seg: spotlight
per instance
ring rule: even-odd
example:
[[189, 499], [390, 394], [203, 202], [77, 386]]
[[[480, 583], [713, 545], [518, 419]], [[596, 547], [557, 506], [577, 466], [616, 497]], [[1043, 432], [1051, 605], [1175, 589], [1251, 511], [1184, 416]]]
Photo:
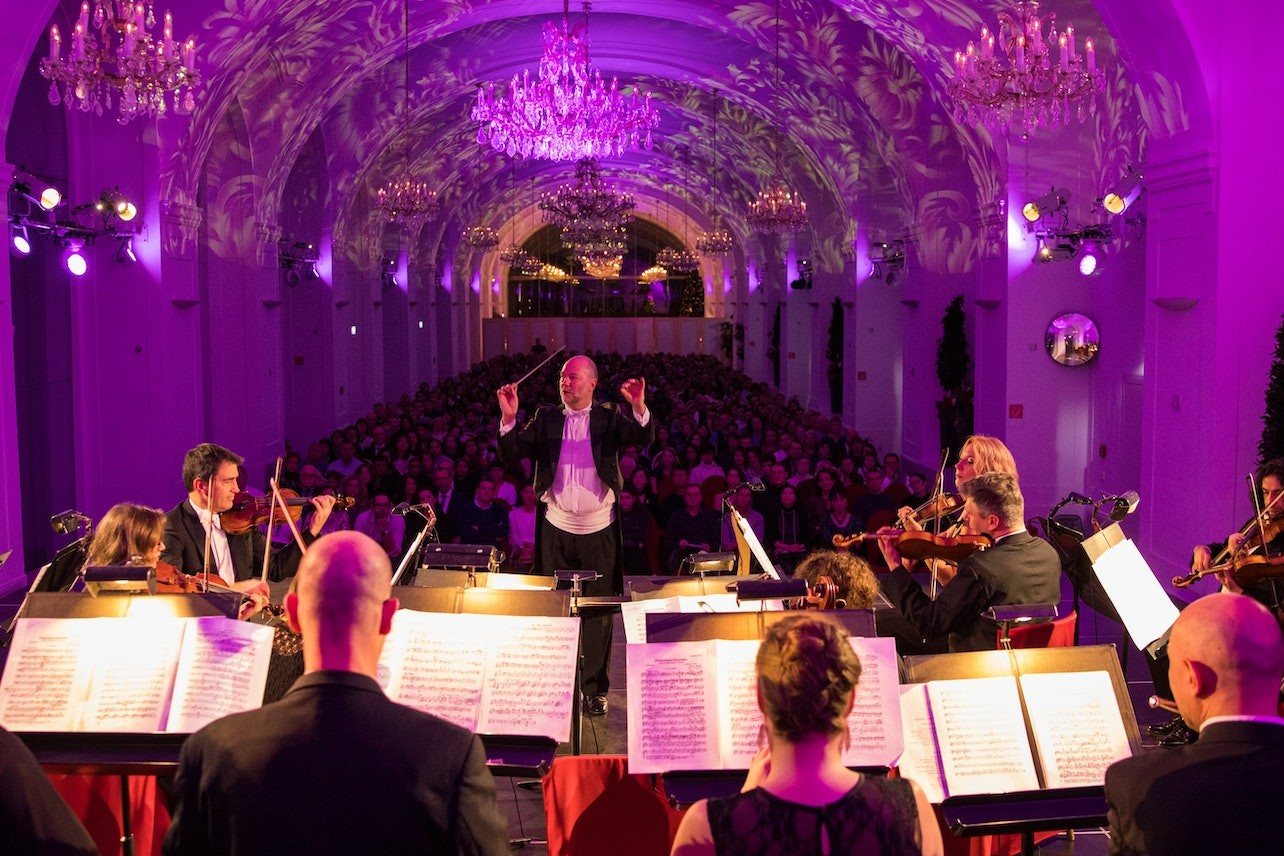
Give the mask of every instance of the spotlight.
[[1039, 236], [1038, 245], [1034, 259], [1036, 263], [1044, 264], [1072, 259], [1077, 254], [1079, 249], [1076, 240], [1071, 237], [1063, 237], [1055, 235], [1051, 235], [1047, 237]]
[[303, 275], [308, 279], [315, 280], [321, 278], [315, 261], [310, 261], [305, 264]]
[[1025, 204], [1022, 209], [1022, 214], [1028, 222], [1033, 223], [1039, 220], [1065, 208], [1069, 193], [1066, 189], [1051, 188], [1050, 192]]
[[1105, 264], [1105, 255], [1101, 246], [1096, 241], [1088, 240], [1082, 246], [1082, 254], [1079, 260], [1079, 272], [1085, 277], [1099, 276], [1104, 268]]
[[113, 216], [123, 222], [131, 222], [137, 217], [137, 207], [117, 187], [103, 191], [98, 201], [94, 202], [94, 208], [100, 212], [106, 217]]
[[11, 187], [12, 191], [27, 199], [45, 211], [51, 211], [62, 202], [62, 193], [55, 187], [41, 182], [30, 176], [26, 176], [21, 179], [15, 177]]
[[61, 260], [63, 268], [72, 276], [81, 277], [87, 272], [87, 261], [85, 256], [83, 243], [68, 243], [62, 255]]
[[137, 262], [137, 257], [132, 247], [132, 237], [125, 237], [122, 241], [114, 256], [116, 262], [121, 263], [133, 263]]
[[1108, 213], [1117, 215], [1122, 213], [1134, 203], [1140, 194], [1145, 176], [1129, 167], [1128, 172], [1116, 188], [1106, 194], [1102, 201], [1103, 206]]
[[26, 226], [20, 223], [10, 223], [9, 231], [10, 235], [11, 252], [18, 256], [24, 257], [30, 254], [32, 247]]

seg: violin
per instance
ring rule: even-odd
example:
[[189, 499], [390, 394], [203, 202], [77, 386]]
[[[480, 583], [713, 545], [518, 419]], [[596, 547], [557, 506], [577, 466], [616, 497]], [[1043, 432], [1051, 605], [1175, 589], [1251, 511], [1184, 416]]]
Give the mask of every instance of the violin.
[[[176, 566], [159, 560], [154, 568], [158, 592], [195, 594], [208, 592], [227, 593], [245, 597], [245, 602], [242, 606], [240, 618], [247, 618], [255, 612], [255, 603], [248, 593], [229, 587], [221, 582], [215, 582], [213, 577], [207, 582], [202, 575], [191, 575], [181, 572]], [[283, 607], [269, 602], [261, 609], [273, 618], [279, 618], [284, 612]]]
[[892, 540], [901, 556], [912, 561], [931, 558], [957, 562], [992, 545], [992, 539], [987, 535], [941, 535], [926, 531], [909, 531], [892, 529], [882, 533], [862, 533], [848, 537], [835, 534], [832, 540], [835, 547], [846, 548], [859, 541], [877, 539]]
[[[242, 534], [272, 518], [274, 523], [284, 522], [280, 507], [273, 502], [272, 496], [255, 496], [245, 492], [239, 492], [234, 498], [232, 506], [221, 514], [220, 520], [223, 530], [230, 534]], [[282, 488], [279, 492], [294, 521], [299, 519], [304, 507], [312, 504], [312, 499], [300, 497], [295, 491]], [[334, 509], [350, 509], [355, 501], [352, 497], [337, 495]]]
[[1242, 555], [1236, 554], [1231, 560], [1210, 566], [1202, 570], [1193, 570], [1187, 575], [1173, 577], [1172, 584], [1176, 587], [1188, 587], [1204, 576], [1226, 573], [1240, 586], [1251, 585], [1268, 580], [1284, 579], [1284, 556], [1267, 556], [1263, 554]]
[[963, 508], [965, 500], [959, 495], [939, 493], [934, 495], [926, 502], [914, 509], [904, 520], [912, 520], [925, 528], [930, 524]]
[[838, 597], [838, 586], [829, 575], [821, 575], [814, 586], [809, 587], [807, 595], [797, 601], [797, 608], [811, 610], [830, 610], [845, 607], [845, 602]]

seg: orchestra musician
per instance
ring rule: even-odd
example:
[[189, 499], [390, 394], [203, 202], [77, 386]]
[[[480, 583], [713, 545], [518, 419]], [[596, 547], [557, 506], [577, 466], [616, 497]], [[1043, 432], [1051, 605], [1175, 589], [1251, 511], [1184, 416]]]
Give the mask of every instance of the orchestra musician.
[[989, 536], [994, 545], [963, 558], [952, 581], [942, 588], [937, 599], [932, 600], [904, 567], [898, 565], [881, 581], [881, 589], [898, 611], [925, 640], [949, 634], [949, 651], [993, 650], [997, 644], [997, 623], [982, 617], [983, 611], [998, 604], [1060, 603], [1061, 563], [1053, 546], [1027, 532], [1024, 525], [1024, 501], [1015, 476], [994, 471], [969, 478], [960, 489], [965, 501], [962, 519], [971, 533]]
[[794, 576], [806, 580], [809, 590], [816, 586], [825, 576], [837, 587], [836, 598], [843, 603], [843, 608], [860, 609], [873, 608], [878, 592], [878, 581], [869, 565], [864, 559], [849, 552], [829, 549], [812, 551], [795, 569]]
[[[267, 586], [258, 579], [269, 546], [263, 532], [255, 525], [238, 534], [224, 531], [220, 516], [234, 507], [238, 494], [242, 457], [223, 447], [212, 443], [203, 443], [188, 451], [183, 462], [182, 478], [189, 497], [167, 513], [161, 560], [187, 575], [201, 574], [206, 568], [206, 531], [212, 533], [208, 547], [210, 577], [219, 576], [222, 584], [242, 592], [268, 595]], [[279, 581], [293, 574], [301, 556], [299, 545], [292, 540], [270, 557], [269, 580]], [[301, 533], [305, 544], [313, 542], [322, 530], [336, 502], [333, 495], [319, 495], [310, 499], [315, 509], [308, 528]]]
[[[1265, 515], [1268, 521], [1284, 516], [1284, 458], [1275, 458], [1264, 463], [1255, 471], [1253, 481], [1254, 509], [1266, 509]], [[1220, 544], [1198, 545], [1193, 549], [1191, 571], [1205, 571], [1210, 568], [1214, 555], [1225, 549], [1231, 555], [1241, 552], [1241, 548], [1251, 555], [1262, 552], [1262, 539], [1259, 532], [1255, 537], [1238, 530]], [[1224, 590], [1245, 594], [1259, 601], [1280, 616], [1282, 586], [1275, 580], [1270, 579], [1247, 586], [1239, 586], [1229, 568], [1216, 575]], [[1269, 555], [1281, 555], [1284, 551], [1284, 527], [1275, 527], [1273, 537], [1266, 537], [1265, 552]], [[1250, 529], [1256, 531], [1255, 521], [1250, 521]], [[1246, 545], [1244, 541], [1251, 536], [1253, 540]]]
[[1284, 670], [1284, 644], [1278, 624], [1266, 608], [1246, 596], [1220, 592], [1200, 599], [1186, 608], [1173, 625], [1168, 646], [1169, 682], [1181, 716], [1200, 735], [1193, 745], [1147, 753], [1115, 763], [1105, 773], [1111, 856], [1175, 856], [1200, 853], [1255, 854], [1277, 852], [1279, 833], [1274, 813], [1278, 806], [1280, 772], [1284, 767], [1284, 717], [1279, 716], [1278, 693]]
[[[516, 383], [505, 385], [496, 392], [502, 418], [498, 446], [499, 459], [510, 472], [518, 472], [523, 458], [533, 461], [533, 484], [545, 511], [536, 529], [538, 570], [546, 575], [558, 570], [594, 570], [601, 578], [585, 583], [582, 590], [589, 597], [623, 593], [620, 537], [614, 507], [623, 483], [618, 460], [620, 451], [629, 446], [647, 447], [654, 439], [654, 425], [645, 402], [645, 380], [629, 377], [619, 389], [631, 409], [631, 417], [618, 409], [593, 402], [598, 379], [598, 368], [588, 356], [578, 355], [565, 361], [558, 383], [564, 409], [540, 407], [524, 427], [517, 428], [516, 419], [519, 402]], [[583, 620], [585, 663], [582, 687], [589, 715], [606, 715], [613, 616], [606, 614]]]
[[[990, 473], [1005, 473], [1017, 480], [1018, 474], [1013, 454], [1000, 439], [989, 435], [973, 434], [967, 438], [961, 448], [958, 461], [955, 465], [955, 486], [959, 489], [975, 476]], [[901, 566], [913, 571], [914, 562], [901, 556], [891, 539], [880, 539], [878, 543], [889, 568]], [[927, 566], [941, 585], [953, 578], [957, 568], [953, 563], [940, 560], [928, 559]], [[923, 525], [914, 514], [915, 509], [904, 507], [897, 510], [899, 526], [905, 531], [920, 531], [933, 527]], [[976, 533], [969, 532], [961, 519], [951, 515], [951, 521], [940, 528], [950, 537]], [[892, 531], [890, 527], [879, 532]]]

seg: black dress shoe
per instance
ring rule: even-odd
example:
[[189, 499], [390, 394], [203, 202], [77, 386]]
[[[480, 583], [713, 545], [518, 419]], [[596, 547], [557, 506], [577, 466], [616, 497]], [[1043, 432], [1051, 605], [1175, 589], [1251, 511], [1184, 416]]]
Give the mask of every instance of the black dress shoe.
[[1186, 727], [1180, 714], [1175, 714], [1171, 719], [1163, 723], [1157, 724], [1152, 724], [1147, 726], [1147, 730], [1152, 736], [1161, 737], [1167, 737]]
[[1175, 748], [1195, 743], [1199, 734], [1195, 731], [1183, 726], [1159, 742], [1159, 746], [1163, 748]]
[[589, 696], [585, 701], [584, 705], [586, 713], [591, 716], [605, 716], [608, 710], [608, 701], [607, 696], [603, 694]]

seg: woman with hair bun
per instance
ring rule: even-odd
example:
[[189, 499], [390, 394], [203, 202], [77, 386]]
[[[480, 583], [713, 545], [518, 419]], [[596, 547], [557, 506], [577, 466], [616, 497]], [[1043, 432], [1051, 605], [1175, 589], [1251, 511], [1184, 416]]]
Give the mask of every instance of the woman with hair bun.
[[741, 795], [697, 802], [682, 820], [672, 850], [672, 856], [699, 856], [734, 853], [743, 856], [789, 853], [829, 856], [898, 856], [902, 854], [941, 855], [944, 848], [932, 808], [920, 788], [910, 780], [869, 777], [846, 768], [841, 757], [848, 740], [846, 720], [852, 707], [861, 667], [844, 629], [812, 614], [798, 614], [774, 623], [767, 631], [756, 660], [758, 698], [767, 742], [753, 761]]

